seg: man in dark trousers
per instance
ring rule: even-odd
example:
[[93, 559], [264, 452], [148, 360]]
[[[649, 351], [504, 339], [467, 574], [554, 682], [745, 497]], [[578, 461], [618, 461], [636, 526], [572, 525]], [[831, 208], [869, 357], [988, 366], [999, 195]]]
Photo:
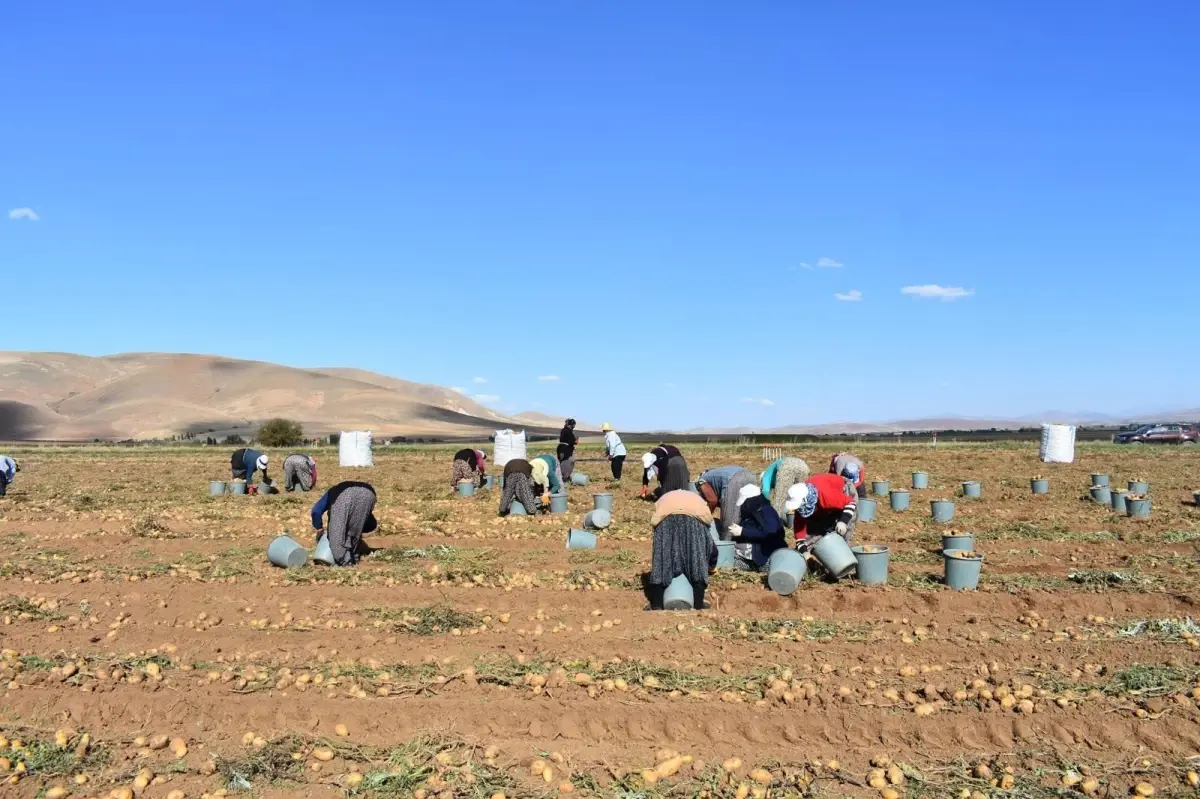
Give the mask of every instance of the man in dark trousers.
[[574, 454], [578, 439], [574, 431], [576, 426], [576, 420], [568, 417], [561, 431], [557, 451], [557, 457], [559, 461], [563, 479], [569, 481], [573, 470], [574, 462]]

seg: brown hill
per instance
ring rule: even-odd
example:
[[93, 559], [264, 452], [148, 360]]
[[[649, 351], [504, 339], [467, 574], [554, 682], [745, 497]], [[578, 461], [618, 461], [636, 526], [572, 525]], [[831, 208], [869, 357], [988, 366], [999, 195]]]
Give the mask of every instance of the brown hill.
[[378, 436], [474, 436], [505, 426], [530, 427], [529, 423], [503, 416], [451, 390], [353, 369], [299, 369], [267, 363], [200, 355], [143, 353], [98, 357], [53, 353], [0, 352], [0, 439], [36, 440], [149, 439], [189, 432], [204, 434], [244, 433], [271, 417], [282, 416], [299, 421], [310, 436], [346, 429], [369, 429]]

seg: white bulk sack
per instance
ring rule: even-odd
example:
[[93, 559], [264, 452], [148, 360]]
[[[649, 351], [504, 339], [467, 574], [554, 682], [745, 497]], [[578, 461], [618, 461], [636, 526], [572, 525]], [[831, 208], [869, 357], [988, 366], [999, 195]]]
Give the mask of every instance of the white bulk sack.
[[373, 467], [372, 442], [372, 434], [368, 431], [341, 431], [339, 442], [339, 462], [341, 467]]
[[510, 429], [495, 432], [495, 439], [493, 463], [498, 468], [503, 468], [510, 460], [527, 459], [526, 434], [524, 430], [517, 434]]
[[1043, 423], [1040, 451], [1041, 461], [1048, 463], [1073, 463], [1074, 457], [1076, 427], [1072, 425], [1053, 424]]

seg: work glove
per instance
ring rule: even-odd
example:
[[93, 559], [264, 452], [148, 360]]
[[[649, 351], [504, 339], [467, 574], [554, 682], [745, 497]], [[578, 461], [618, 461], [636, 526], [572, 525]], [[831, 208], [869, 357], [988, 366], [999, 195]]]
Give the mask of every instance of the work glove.
[[732, 524], [727, 528], [732, 537], [740, 537], [742, 533], [742, 527], [736, 524]]
[[844, 538], [848, 530], [848, 525], [844, 522], [839, 521], [836, 525], [836, 533]]

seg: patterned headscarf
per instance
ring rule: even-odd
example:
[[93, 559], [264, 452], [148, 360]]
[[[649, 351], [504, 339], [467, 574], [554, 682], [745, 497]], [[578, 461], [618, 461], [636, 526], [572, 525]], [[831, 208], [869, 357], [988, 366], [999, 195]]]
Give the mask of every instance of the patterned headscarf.
[[808, 518], [812, 516], [816, 509], [818, 498], [818, 491], [816, 486], [806, 482], [793, 485], [788, 492], [788, 499], [785, 506], [787, 510], [797, 512], [803, 518]]
[[841, 475], [842, 476], [854, 482], [858, 481], [860, 474], [860, 470], [858, 465], [854, 463], [848, 463], [843, 469]]

